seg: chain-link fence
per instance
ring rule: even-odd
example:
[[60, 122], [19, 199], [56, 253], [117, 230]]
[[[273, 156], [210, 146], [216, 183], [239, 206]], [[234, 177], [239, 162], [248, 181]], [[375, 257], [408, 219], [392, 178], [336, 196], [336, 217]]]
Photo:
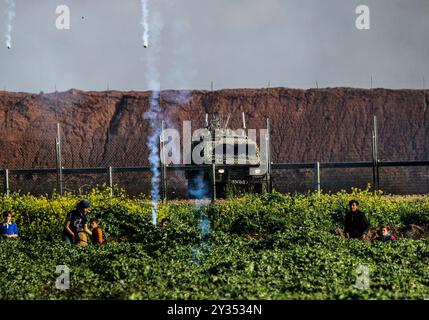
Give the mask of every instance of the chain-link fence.
[[[273, 189], [283, 193], [306, 192], [319, 190], [323, 192], [337, 192], [341, 190], [349, 190], [353, 188], [365, 189], [370, 185], [372, 189], [377, 183], [374, 179], [378, 179], [378, 189], [390, 194], [424, 194], [429, 193], [429, 161], [405, 161], [401, 162], [378, 162], [378, 177], [374, 175], [375, 169], [372, 162], [340, 163], [318, 163], [272, 164], [271, 184]], [[107, 186], [117, 190], [122, 190], [131, 195], [136, 195], [140, 194], [151, 195], [152, 187], [152, 175], [150, 167], [117, 167], [74, 169], [63, 169], [61, 180], [57, 169], [28, 169], [24, 170], [16, 169], [0, 170], [0, 189], [5, 193], [15, 192], [37, 194], [51, 194], [60, 190], [81, 194], [95, 187]], [[186, 166], [170, 166], [166, 171], [165, 180], [160, 171], [159, 179], [155, 183], [159, 191], [159, 196], [168, 199], [187, 199], [189, 182]], [[211, 168], [205, 166], [200, 169], [207, 172], [205, 186], [211, 190], [213, 185], [210, 174]], [[217, 194], [221, 194], [218, 189]]]
[[408, 167], [388, 167], [380, 168], [380, 189], [387, 193], [398, 194], [424, 194], [429, 193], [429, 165], [424, 166]]
[[[262, 108], [266, 117], [270, 117], [271, 131], [272, 187], [281, 192], [305, 192], [319, 189], [325, 192], [345, 190], [355, 187], [364, 189], [370, 184], [388, 193], [397, 194], [420, 194], [429, 192], [429, 152], [428, 98], [425, 90], [414, 90], [391, 92], [375, 89], [371, 91], [342, 89], [336, 93], [327, 89], [298, 91], [267, 89], [261, 93], [244, 94], [241, 105], [227, 93], [218, 93], [213, 101], [207, 98], [207, 94], [201, 93], [198, 99], [216, 109], [218, 103], [223, 108], [248, 108], [248, 127], [265, 128], [266, 118], [257, 112], [257, 108]], [[4, 102], [12, 112], [0, 126], [2, 133], [0, 140], [0, 192], [16, 192], [38, 194], [69, 191], [81, 194], [96, 186], [106, 185], [125, 190], [129, 194], [152, 194], [152, 175], [148, 160], [150, 152], [147, 144], [151, 130], [149, 121], [143, 117], [148, 105], [147, 96], [114, 92], [91, 94], [70, 92], [47, 95], [20, 96]], [[160, 189], [168, 199], [187, 198], [188, 192], [187, 168], [180, 169], [168, 170], [165, 179], [166, 191], [161, 190], [165, 182], [158, 182]], [[191, 108], [190, 104], [184, 108], [187, 113], [174, 118], [174, 111], [170, 115], [180, 132], [183, 128], [179, 119], [203, 119], [205, 110]], [[87, 121], [78, 127], [73, 121], [76, 114], [87, 113], [79, 121]], [[230, 124], [242, 123], [240, 115], [232, 114]], [[32, 112], [27, 113], [18, 111], [32, 104]], [[97, 109], [97, 116], [91, 119], [91, 109]], [[174, 105], [165, 97], [162, 104]], [[314, 165], [320, 160], [319, 171]], [[108, 108], [112, 114], [103, 114]], [[377, 122], [372, 115], [378, 115]]]
[[[405, 161], [392, 163], [386, 162], [378, 162], [378, 180], [374, 173], [373, 163], [320, 163], [319, 171], [316, 164], [295, 164], [286, 169], [284, 164], [282, 168], [273, 170], [272, 180], [274, 189], [284, 193], [291, 192], [306, 192], [316, 190], [320, 190], [324, 192], [337, 192], [341, 190], [350, 190], [352, 187], [361, 189], [365, 189], [369, 186], [373, 189], [378, 182], [378, 189], [390, 194], [424, 194], [429, 193], [429, 162], [425, 161]], [[276, 163], [272, 166], [276, 167]]]

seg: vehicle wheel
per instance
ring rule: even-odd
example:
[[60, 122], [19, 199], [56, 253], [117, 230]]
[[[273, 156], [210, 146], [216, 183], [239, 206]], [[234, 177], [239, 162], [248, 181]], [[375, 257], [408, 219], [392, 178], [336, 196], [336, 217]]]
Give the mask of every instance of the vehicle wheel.
[[257, 194], [263, 194], [267, 192], [267, 186], [265, 182], [261, 182], [263, 183], [258, 183], [254, 185], [254, 192]]

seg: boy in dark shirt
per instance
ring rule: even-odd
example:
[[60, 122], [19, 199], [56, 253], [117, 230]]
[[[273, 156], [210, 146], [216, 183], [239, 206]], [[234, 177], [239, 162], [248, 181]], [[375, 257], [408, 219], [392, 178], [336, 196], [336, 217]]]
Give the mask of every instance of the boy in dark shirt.
[[346, 238], [365, 239], [367, 238], [369, 229], [369, 223], [364, 213], [358, 209], [359, 203], [355, 200], [351, 200], [349, 203], [350, 211], [346, 214], [345, 223], [345, 230], [344, 228]]

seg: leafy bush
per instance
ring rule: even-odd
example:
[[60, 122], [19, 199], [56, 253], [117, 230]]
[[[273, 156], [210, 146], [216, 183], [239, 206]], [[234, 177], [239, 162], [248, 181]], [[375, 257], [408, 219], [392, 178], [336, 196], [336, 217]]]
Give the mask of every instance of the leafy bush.
[[[50, 198], [16, 194], [0, 198], [0, 210], [12, 210], [22, 233], [17, 241], [0, 240], [0, 271], [8, 276], [0, 278], [0, 298], [5, 299], [324, 299], [429, 299], [429, 239], [399, 239], [393, 243], [376, 243], [372, 245], [356, 240], [344, 240], [334, 235], [331, 230], [342, 225], [349, 200], [357, 198], [373, 227], [389, 224], [399, 227], [409, 223], [429, 224], [429, 202], [423, 199], [390, 197], [381, 193], [374, 195], [367, 190], [353, 190], [349, 193], [343, 191], [336, 194], [281, 194], [247, 195], [210, 204], [196, 206], [189, 202], [159, 204], [158, 221], [167, 216], [172, 223], [166, 228], [151, 225], [151, 202], [144, 196], [131, 198], [122, 192], [111, 197], [110, 190], [94, 189], [84, 197], [93, 204], [89, 217], [97, 216], [109, 241], [103, 246], [92, 245], [82, 248], [62, 243], [61, 232], [66, 213], [73, 208], [80, 199], [72, 194]], [[67, 265], [71, 272], [71, 286], [69, 290], [59, 290], [55, 288], [57, 265]], [[356, 269], [360, 264], [368, 267], [370, 274], [370, 289], [356, 289]], [[205, 237], [201, 229], [206, 217], [210, 223], [204, 226], [211, 232]]]

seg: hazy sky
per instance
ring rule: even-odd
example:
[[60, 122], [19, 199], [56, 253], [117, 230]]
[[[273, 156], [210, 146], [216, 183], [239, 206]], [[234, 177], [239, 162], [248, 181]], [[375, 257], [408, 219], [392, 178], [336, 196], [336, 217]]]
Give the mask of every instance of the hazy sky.
[[[213, 79], [215, 89], [225, 88], [266, 87], [269, 80], [272, 86], [304, 88], [315, 87], [316, 79], [321, 87], [336, 86], [369, 87], [371, 74], [374, 78], [374, 86], [392, 88], [422, 88], [424, 76], [429, 87], [429, 0], [148, 0], [150, 11], [154, 13], [153, 2], [157, 2], [164, 27], [161, 34], [159, 59], [162, 89], [209, 89]], [[39, 92], [52, 92], [55, 84], [60, 91], [76, 88], [86, 90], [105, 90], [109, 81], [110, 89], [127, 90], [146, 90], [148, 86], [145, 76], [146, 60], [153, 47], [144, 49], [142, 45], [141, 8], [140, 0], [16, 0], [16, 16], [12, 23], [12, 50], [6, 48], [4, 37], [6, 31], [5, 0], [0, 0], [1, 21], [0, 26], [0, 90]], [[63, 4], [69, 6], [71, 13], [71, 30], [56, 29], [56, 7]], [[368, 5], [370, 9], [370, 30], [358, 30], [355, 25], [357, 5]]]

